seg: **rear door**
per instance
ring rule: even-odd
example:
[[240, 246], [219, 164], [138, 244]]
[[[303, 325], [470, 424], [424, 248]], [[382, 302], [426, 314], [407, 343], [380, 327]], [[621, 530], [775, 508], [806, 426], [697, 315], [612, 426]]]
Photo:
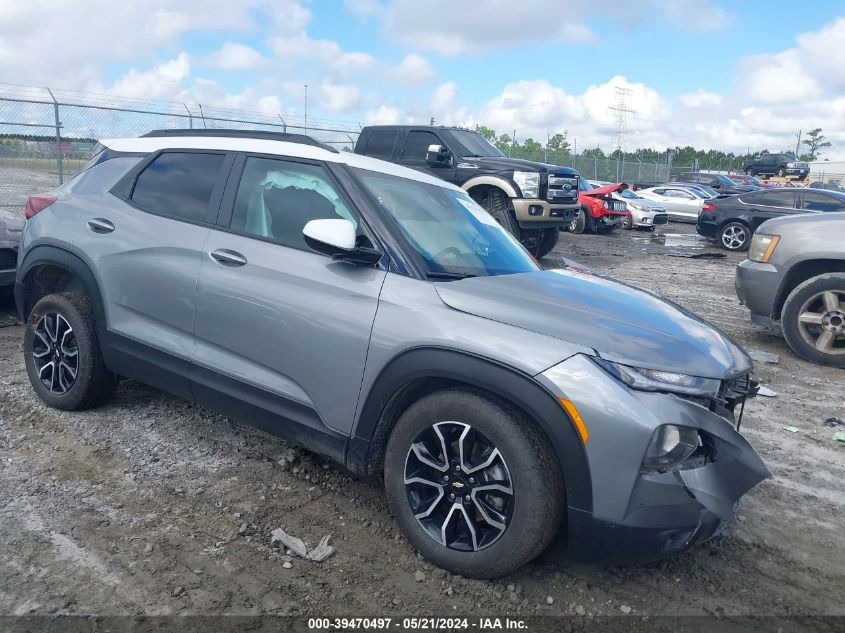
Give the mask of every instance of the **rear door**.
[[759, 191], [741, 195], [739, 199], [745, 212], [742, 217], [749, 225], [752, 230], [756, 230], [766, 220], [797, 212], [796, 203], [797, 191], [791, 187], [777, 190]]
[[347, 435], [351, 429], [379, 295], [386, 271], [378, 267], [366, 267], [338, 262], [311, 250], [303, 240], [302, 229], [309, 220], [346, 218], [356, 224], [360, 241], [371, 237], [357, 212], [328, 168], [316, 161], [252, 155], [238, 157], [230, 178], [217, 226], [209, 232], [203, 255], [198, 287], [194, 389], [197, 400], [219, 408], [222, 396], [268, 414], [255, 422], [277, 435], [290, 436], [295, 428], [307, 427], [324, 434], [332, 430]]
[[702, 200], [686, 189], [678, 188], [665, 188], [663, 202], [670, 216], [682, 220], [697, 220], [699, 212], [703, 204]]
[[88, 206], [82, 213], [77, 245], [88, 257], [98, 279], [110, 332], [121, 336], [127, 344], [140, 344], [185, 359], [190, 358], [193, 348], [196, 284], [204, 245], [212, 219], [216, 217], [225, 179], [233, 159], [224, 152], [185, 151], [163, 151], [142, 162], [115, 185], [103, 206]]

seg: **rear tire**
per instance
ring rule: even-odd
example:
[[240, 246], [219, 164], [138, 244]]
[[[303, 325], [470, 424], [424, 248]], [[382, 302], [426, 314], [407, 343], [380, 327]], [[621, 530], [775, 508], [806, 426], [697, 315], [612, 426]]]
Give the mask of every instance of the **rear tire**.
[[[545, 549], [559, 529], [565, 505], [563, 481], [558, 462], [545, 437], [524, 415], [501, 398], [471, 389], [453, 388], [428, 394], [411, 405], [400, 417], [392, 431], [386, 447], [384, 475], [387, 496], [391, 511], [412, 545], [424, 556], [443, 569], [471, 578], [493, 578], [512, 572], [531, 560]], [[501, 518], [501, 527], [493, 528], [479, 508], [486, 508], [487, 518]], [[483, 491], [486, 482], [498, 482], [503, 490]], [[468, 473], [458, 466], [462, 459], [474, 469]], [[479, 471], [478, 466], [491, 458], [493, 464]], [[420, 461], [419, 454], [427, 455], [430, 463]], [[464, 448], [463, 458], [458, 450], [461, 444]], [[435, 485], [423, 484], [420, 480], [430, 481]], [[430, 464], [446, 467], [439, 470]], [[494, 459], [494, 449], [500, 451]]]
[[717, 240], [720, 246], [727, 250], [737, 252], [747, 250], [751, 239], [751, 232], [748, 226], [740, 222], [733, 221], [727, 223], [719, 229], [717, 236]]
[[105, 402], [113, 395], [118, 381], [116, 375], [106, 369], [101, 356], [94, 315], [87, 296], [77, 293], [59, 293], [45, 296], [36, 303], [29, 317], [24, 337], [25, 365], [32, 385], [38, 396], [49, 406], [64, 410], [80, 410], [96, 406]]
[[749, 176], [755, 176], [755, 170], [752, 168], [750, 167], [745, 170], [745, 174]]
[[811, 278], [798, 285], [789, 295], [784, 304], [781, 317], [782, 331], [789, 346], [797, 356], [814, 364], [845, 368], [845, 273], [828, 273]]

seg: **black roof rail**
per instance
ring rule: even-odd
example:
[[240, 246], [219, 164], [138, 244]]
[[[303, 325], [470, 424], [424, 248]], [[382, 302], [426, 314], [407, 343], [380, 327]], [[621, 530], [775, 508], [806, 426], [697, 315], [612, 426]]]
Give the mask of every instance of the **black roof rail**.
[[232, 129], [161, 129], [150, 131], [139, 138], [163, 137], [209, 137], [242, 138], [281, 141], [318, 147], [336, 153], [340, 153], [337, 149], [329, 145], [316, 140], [309, 136], [302, 134], [293, 134], [278, 132]]

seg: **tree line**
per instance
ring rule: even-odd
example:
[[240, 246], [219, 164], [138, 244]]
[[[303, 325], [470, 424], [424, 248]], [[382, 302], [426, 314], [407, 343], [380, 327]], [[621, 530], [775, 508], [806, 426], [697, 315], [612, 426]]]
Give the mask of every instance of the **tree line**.
[[[658, 150], [650, 148], [643, 148], [627, 152], [616, 149], [606, 153], [599, 147], [583, 149], [577, 154], [579, 158], [612, 159], [628, 162], [659, 163], [666, 164], [671, 161], [672, 165], [693, 167], [698, 169], [719, 170], [739, 169], [745, 163], [764, 153], [770, 153], [769, 148], [757, 152], [737, 153], [711, 149], [703, 150], [688, 145], [684, 147], [676, 146]], [[530, 137], [520, 141], [506, 133], [500, 134], [491, 128], [479, 124], [475, 129], [504, 153], [509, 156], [543, 161], [558, 164], [572, 163], [574, 149], [565, 134], [557, 133], [548, 137], [545, 144]], [[822, 133], [821, 127], [808, 132], [801, 145], [806, 147], [806, 151], [798, 156], [799, 160], [810, 161], [817, 160], [822, 150], [831, 146]], [[794, 149], [790, 150], [775, 149], [770, 151], [795, 154]]]

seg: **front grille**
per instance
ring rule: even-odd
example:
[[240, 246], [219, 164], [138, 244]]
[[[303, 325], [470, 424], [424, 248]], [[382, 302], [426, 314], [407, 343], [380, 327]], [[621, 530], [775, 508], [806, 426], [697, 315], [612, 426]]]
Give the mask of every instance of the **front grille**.
[[627, 206], [625, 202], [617, 201], [609, 202], [611, 210], [619, 212], [623, 212], [627, 210]]
[[571, 204], [577, 202], [579, 181], [577, 177], [562, 175], [549, 175], [547, 185], [547, 199], [551, 202], [557, 202], [565, 204]]
[[668, 222], [668, 215], [664, 214], [660, 214], [662, 215], [656, 215], [654, 218], [653, 223], [654, 225], [667, 224]]

